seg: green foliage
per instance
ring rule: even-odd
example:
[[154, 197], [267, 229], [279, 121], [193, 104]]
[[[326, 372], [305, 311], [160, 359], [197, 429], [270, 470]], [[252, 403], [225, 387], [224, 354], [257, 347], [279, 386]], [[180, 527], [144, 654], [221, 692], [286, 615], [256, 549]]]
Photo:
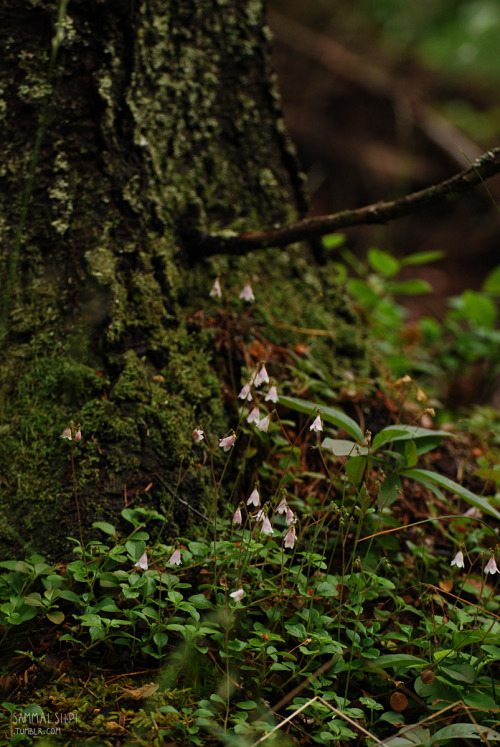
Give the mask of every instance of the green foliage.
[[[0, 562], [0, 628], [6, 648], [24, 637], [27, 648], [35, 630], [75, 666], [90, 667], [109, 658], [120, 662], [120, 675], [147, 670], [147, 678], [122, 689], [143, 706], [119, 711], [132, 738], [147, 744], [159, 739], [188, 745], [233, 744], [242, 747], [265, 737], [269, 744], [291, 745], [292, 741], [353, 744], [375, 738], [394, 745], [443, 744], [452, 739], [496, 738], [495, 720], [500, 683], [497, 672], [500, 593], [494, 583], [493, 552], [483, 549], [499, 542], [495, 523], [500, 517], [493, 499], [451, 479], [437, 468], [437, 451], [452, 450], [458, 439], [450, 432], [402, 422], [407, 411], [402, 406], [392, 421], [370, 434], [355, 418], [363, 409], [335, 407], [340, 387], [354, 393], [373, 391], [373, 382], [329, 376], [307, 350], [288, 356], [288, 380], [276, 385], [289, 391], [274, 403], [267, 371], [259, 364], [241, 383], [250, 382], [251, 402], [239, 400], [233, 443], [223, 450], [218, 439], [201, 426], [195, 431], [199, 473], [212, 484], [213, 502], [206, 516], [183, 500], [200, 518], [197, 535], [171, 537], [169, 514], [153, 506], [127, 505], [117, 519], [98, 514], [85, 541], [79, 525], [73, 532], [73, 560], [55, 565], [39, 555]], [[381, 251], [371, 250], [366, 267], [350, 263], [363, 273], [352, 288], [374, 324], [385, 330], [393, 312], [402, 319], [393, 295], [404, 287], [397, 277], [403, 264]], [[488, 295], [468, 293], [452, 311], [463, 321], [494, 332], [495, 319]], [[133, 356], [117, 381], [112, 397], [127, 400], [140, 381], [143, 393], [154, 386]], [[81, 462], [72, 424], [72, 441], [59, 441], [77, 485]], [[486, 452], [477, 474], [496, 487], [497, 475]], [[392, 399], [403, 402], [411, 380], [407, 375], [392, 386]], [[35, 703], [7, 703], [3, 706], [11, 722], [15, 709], [29, 714]], [[29, 649], [20, 653], [41, 669], [51, 666]], [[417, 265], [435, 257], [423, 252], [404, 261]], [[192, 432], [178, 423], [179, 439], [187, 447]], [[117, 693], [102, 683], [99, 698], [116, 699]], [[408, 524], [408, 508], [416, 500], [420, 504]], [[406, 693], [415, 692], [419, 699], [405, 704]], [[94, 720], [90, 726], [99, 733], [105, 724]], [[464, 505], [482, 513], [465, 516]], [[495, 275], [486, 287], [495, 289]]]
[[[395, 539], [400, 528], [397, 509], [404, 482], [418, 483], [450, 507], [451, 516], [433, 514], [412, 526], [418, 531], [425, 523], [447, 525], [451, 543], [462, 541], [460, 518], [443, 489], [498, 519], [500, 515], [488, 501], [438, 473], [424, 468], [423, 460], [451, 436], [448, 432], [401, 424], [388, 425], [370, 439], [342, 409], [282, 394], [278, 405], [296, 420], [275, 421], [265, 433], [246, 421], [247, 408], [241, 410], [236, 442], [221, 465], [206, 433], [198, 448], [205, 448], [213, 469], [221, 469], [221, 480], [241, 441], [243, 463], [263, 447], [268, 457], [258, 490], [268, 497], [263, 509], [246, 504], [249, 491], [243, 495], [241, 524], [217, 515], [217, 506], [197, 539], [177, 538], [175, 544], [161, 541], [166, 515], [144, 507], [122, 509], [121, 520], [131, 528], [125, 535], [110, 521], [93, 522], [94, 538], [84, 545], [73, 539], [75, 558], [63, 568], [34, 555], [23, 561], [8, 560], [0, 563], [0, 624], [6, 646], [19, 629], [41, 625], [48, 635], [58, 629], [58, 643], [73, 659], [98, 660], [109, 651], [126, 658], [133, 667], [160, 667], [157, 680], [132, 691], [149, 704], [128, 726], [137, 735], [158, 734], [185, 744], [202, 745], [213, 739], [241, 746], [268, 734], [270, 743], [284, 744], [279, 719], [290, 715], [293, 736], [305, 732], [315, 744], [356, 743], [360, 728], [397, 745], [443, 743], [452, 734], [476, 738], [491, 726], [490, 712], [497, 706], [495, 698], [498, 627], [494, 610], [500, 608], [500, 593], [480, 586], [474, 566], [482, 556], [471, 546], [470, 586], [478, 604], [471, 605], [457, 594], [452, 608], [439, 588], [440, 579], [452, 576], [438, 555], [413, 540]], [[391, 709], [395, 681], [416, 692], [432, 714], [426, 723], [394, 736], [395, 724], [405, 723], [406, 715]], [[447, 726], [435, 705], [443, 701], [466, 704]], [[312, 428], [319, 412], [325, 435], [321, 447]], [[317, 487], [302, 501], [300, 485], [313, 478]], [[319, 377], [315, 388], [328, 403], [331, 390]], [[470, 723], [466, 709], [480, 707], [483, 716]], [[173, 694], [189, 689], [189, 705], [183, 706]], [[253, 401], [265, 408], [264, 396], [252, 387]], [[414, 705], [408, 712], [409, 723], [417, 721]], [[264, 516], [270, 520], [271, 531], [264, 530]], [[288, 435], [292, 430], [300, 434], [292, 442]], [[303, 451], [302, 443], [317, 447]]]
[[[487, 398], [500, 374], [500, 331], [498, 327], [498, 301], [500, 297], [500, 266], [491, 271], [484, 281], [481, 291], [466, 290], [459, 296], [449, 299], [449, 309], [443, 320], [425, 316], [407, 326], [407, 312], [397, 299], [402, 296], [411, 296], [429, 292], [431, 288], [424, 280], [414, 279], [398, 281], [397, 276], [404, 267], [426, 264], [442, 257], [442, 252], [419, 252], [399, 260], [386, 252], [370, 248], [365, 264], [345, 249], [340, 251], [346, 264], [337, 266], [352, 296], [356, 299], [370, 328], [380, 363], [388, 368], [393, 375], [398, 376], [417, 372], [423, 385], [441, 393], [457, 378], [476, 377], [480, 368], [481, 377], [480, 382], [482, 397]], [[348, 265], [360, 277], [347, 277]]]

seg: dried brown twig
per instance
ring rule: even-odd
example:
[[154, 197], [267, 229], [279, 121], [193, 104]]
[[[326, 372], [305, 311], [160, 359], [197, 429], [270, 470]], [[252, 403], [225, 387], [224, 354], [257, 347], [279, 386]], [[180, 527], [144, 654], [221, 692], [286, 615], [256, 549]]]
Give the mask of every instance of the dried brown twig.
[[380, 224], [455, 200], [461, 195], [469, 191], [482, 182], [500, 172], [500, 148], [495, 148], [481, 156], [469, 168], [442, 182], [396, 200], [382, 201], [352, 210], [346, 210], [330, 215], [313, 218], [307, 218], [288, 226], [267, 230], [237, 234], [228, 232], [205, 234], [194, 232], [184, 237], [190, 257], [195, 260], [219, 254], [242, 255], [254, 250], [272, 247], [281, 247], [300, 241], [305, 241], [331, 233], [339, 229], [351, 226], [373, 224]]

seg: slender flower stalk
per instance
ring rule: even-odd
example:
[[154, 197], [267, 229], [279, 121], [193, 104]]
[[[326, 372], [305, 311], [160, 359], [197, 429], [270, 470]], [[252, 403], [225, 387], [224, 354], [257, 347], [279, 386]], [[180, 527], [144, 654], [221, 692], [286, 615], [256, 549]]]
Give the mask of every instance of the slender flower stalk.
[[[86, 553], [84, 545], [82, 525], [79, 502], [77, 489], [75, 463], [74, 458], [74, 443], [77, 437], [73, 438], [74, 428], [72, 421], [64, 431], [61, 437], [67, 439], [71, 442], [71, 461], [72, 469], [73, 485], [79, 530], [80, 542], [87, 580], [90, 585], [90, 576], [87, 563]], [[81, 441], [81, 430], [79, 424], [78, 429], [79, 436], [78, 441]]]

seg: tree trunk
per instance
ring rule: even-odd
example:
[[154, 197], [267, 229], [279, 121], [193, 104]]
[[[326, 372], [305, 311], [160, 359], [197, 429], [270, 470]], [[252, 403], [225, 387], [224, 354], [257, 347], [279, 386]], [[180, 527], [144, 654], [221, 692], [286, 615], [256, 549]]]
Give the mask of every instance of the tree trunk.
[[[187, 519], [200, 520], [155, 479], [155, 473], [176, 491], [179, 474], [187, 472], [179, 493], [193, 507], [209, 511], [210, 471], [195, 466], [201, 452], [192, 442], [192, 429], [199, 423], [220, 438], [233, 423], [241, 365], [267, 358], [279, 373], [278, 342], [304, 342], [303, 333], [275, 328], [275, 319], [291, 327], [332, 329], [332, 337], [318, 336], [306, 341], [325, 365], [368, 370], [363, 340], [332, 272], [316, 271], [304, 246], [196, 262], [195, 232], [254, 230], [294, 220], [306, 210], [303, 185], [283, 124], [269, 68], [269, 39], [261, 0], [74, 0], [19, 0], [2, 5], [0, 24], [1, 64], [0, 115], [2, 121], [1, 198], [2, 358], [0, 374], [2, 419], [0, 457], [3, 521], [0, 528], [0, 557], [38, 550], [57, 558], [67, 553], [66, 536], [77, 536], [69, 443], [59, 438], [70, 420], [82, 424], [83, 441], [75, 445], [75, 463], [84, 527], [98, 519], [111, 521], [125, 505], [145, 503], [168, 511], [168, 534], [188, 532]], [[224, 309], [208, 296], [216, 275], [231, 298]], [[236, 297], [247, 279], [251, 279], [258, 299], [250, 308]]]

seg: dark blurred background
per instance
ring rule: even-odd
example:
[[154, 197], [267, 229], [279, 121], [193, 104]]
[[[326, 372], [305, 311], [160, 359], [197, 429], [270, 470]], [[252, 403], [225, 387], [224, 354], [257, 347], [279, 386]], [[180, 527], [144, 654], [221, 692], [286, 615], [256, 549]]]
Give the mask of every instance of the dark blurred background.
[[[273, 65], [278, 77], [286, 122], [308, 180], [312, 215], [325, 214], [399, 196], [443, 180], [468, 166], [464, 152], [471, 161], [488, 149], [500, 144], [500, 2], [494, 0], [272, 0], [268, 7], [268, 21], [274, 35]], [[372, 245], [400, 257], [419, 251], [444, 250], [444, 258], [428, 266], [405, 268], [405, 273], [427, 279], [435, 292], [405, 301], [412, 315], [443, 312], [446, 297], [460, 293], [464, 288], [479, 288], [486, 275], [500, 262], [499, 237], [500, 216], [485, 189], [480, 187], [451, 204], [379, 227], [357, 227], [347, 231], [347, 247], [361, 258]], [[487, 182], [494, 197], [500, 203], [500, 176]]]

